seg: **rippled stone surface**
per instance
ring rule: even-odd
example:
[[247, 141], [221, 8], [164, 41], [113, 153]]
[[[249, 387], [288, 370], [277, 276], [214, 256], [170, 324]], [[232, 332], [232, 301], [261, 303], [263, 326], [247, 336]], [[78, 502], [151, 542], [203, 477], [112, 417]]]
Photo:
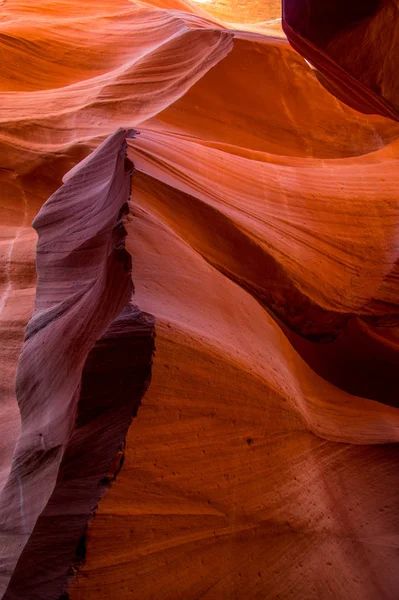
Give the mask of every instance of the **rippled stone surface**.
[[194, 2], [174, 0], [96, 2], [8, 0], [1, 5], [0, 40], [4, 59], [0, 95], [0, 205], [1, 223], [0, 354], [2, 435], [0, 441], [0, 581], [3, 598], [13, 600], [181, 599], [397, 599], [399, 417], [397, 393], [398, 354], [398, 176], [399, 131], [396, 87], [396, 2], [326, 3], [285, 0], [281, 17], [278, 2]]

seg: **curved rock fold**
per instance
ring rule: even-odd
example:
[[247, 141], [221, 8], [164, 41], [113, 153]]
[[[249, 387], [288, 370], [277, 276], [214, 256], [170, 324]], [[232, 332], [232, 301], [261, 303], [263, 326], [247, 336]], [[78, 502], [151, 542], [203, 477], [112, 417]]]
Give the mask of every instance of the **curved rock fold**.
[[[123, 440], [149, 379], [153, 347], [153, 319], [130, 304], [133, 291], [130, 254], [125, 249], [123, 216], [127, 213], [133, 167], [126, 155], [126, 136], [134, 133], [120, 130], [111, 136], [81, 165], [65, 177], [65, 183], [44, 205], [33, 223], [40, 237], [37, 247], [37, 265], [38, 278], [34, 313], [28, 325], [18, 367], [16, 389], [21, 418], [21, 431], [14, 453], [11, 471], [0, 498], [2, 543], [6, 559], [2, 566], [3, 598], [34, 598], [55, 597], [63, 591], [69, 570], [74, 561], [77, 543], [83, 534], [89, 517], [106, 486], [104, 480], [113, 458]], [[38, 570], [36, 558], [53, 552], [56, 539], [57, 559]]]
[[288, 600], [398, 600], [399, 412], [397, 389], [399, 354], [399, 217], [398, 186], [397, 1], [285, 1], [159, 0], [46, 0], [34, 5], [23, 0], [6, 0], [0, 14], [0, 43], [5, 59], [0, 91], [0, 362], [2, 435], [0, 441], [0, 596], [7, 600], [198, 600]]

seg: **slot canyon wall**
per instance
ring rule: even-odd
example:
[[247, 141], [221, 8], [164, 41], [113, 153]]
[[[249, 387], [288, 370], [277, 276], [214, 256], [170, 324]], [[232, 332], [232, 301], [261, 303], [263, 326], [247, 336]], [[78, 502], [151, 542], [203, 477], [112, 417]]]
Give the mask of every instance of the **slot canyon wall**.
[[398, 0], [341, 1], [278, 0], [143, 0], [43, 0], [3, 0], [0, 4], [2, 75], [0, 85], [0, 374], [0, 598], [7, 600], [261, 600], [398, 600], [399, 581], [399, 266], [399, 91], [396, 76], [399, 64]]

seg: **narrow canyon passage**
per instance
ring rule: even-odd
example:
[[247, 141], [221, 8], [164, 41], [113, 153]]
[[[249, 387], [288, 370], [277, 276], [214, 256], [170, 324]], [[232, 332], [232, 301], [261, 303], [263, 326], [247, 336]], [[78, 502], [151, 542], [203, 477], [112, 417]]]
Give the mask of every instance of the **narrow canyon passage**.
[[34, 5], [23, 0], [8, 0], [0, 5], [0, 42], [3, 70], [0, 86], [0, 414], [0, 597], [6, 600], [249, 600], [347, 600], [397, 600], [399, 532], [399, 417], [397, 387], [399, 352], [398, 202], [399, 104], [396, 80], [398, 57], [397, 0], [358, 2], [269, 1], [129, 0], [47, 0]]

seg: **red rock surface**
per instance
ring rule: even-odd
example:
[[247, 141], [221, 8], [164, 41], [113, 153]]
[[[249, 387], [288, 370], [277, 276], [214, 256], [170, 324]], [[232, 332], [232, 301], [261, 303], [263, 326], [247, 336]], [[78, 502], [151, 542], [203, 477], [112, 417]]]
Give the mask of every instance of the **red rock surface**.
[[284, 0], [283, 27], [291, 44], [318, 69], [327, 88], [350, 105], [367, 113], [375, 113], [398, 120], [399, 116], [399, 88], [397, 83], [399, 28], [398, 24], [399, 8], [397, 0], [354, 0], [349, 3], [343, 0], [328, 0], [322, 3], [317, 0]]
[[0, 96], [0, 206], [1, 212], [0, 369], [2, 374], [0, 464], [0, 596], [8, 600], [181, 599], [397, 599], [399, 418], [397, 391], [398, 354], [398, 104], [395, 79], [397, 56], [395, 2], [320, 3], [285, 0], [282, 26], [299, 55], [289, 44], [281, 28], [279, 3], [171, 0], [98, 2], [9, 0], [1, 5], [0, 36], [4, 65]]

